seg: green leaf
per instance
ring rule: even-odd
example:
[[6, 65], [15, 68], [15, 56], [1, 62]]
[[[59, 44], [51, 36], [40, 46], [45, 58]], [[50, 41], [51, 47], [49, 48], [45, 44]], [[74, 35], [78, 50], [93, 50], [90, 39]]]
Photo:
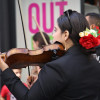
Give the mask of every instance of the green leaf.
[[86, 30], [87, 31], [89, 32], [89, 29], [87, 27]]

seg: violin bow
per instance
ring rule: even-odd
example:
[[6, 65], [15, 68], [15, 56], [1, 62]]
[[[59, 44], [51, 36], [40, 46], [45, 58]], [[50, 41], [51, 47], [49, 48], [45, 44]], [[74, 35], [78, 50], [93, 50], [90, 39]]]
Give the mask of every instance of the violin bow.
[[[22, 13], [20, 2], [19, 0], [18, 1], [18, 5], [20, 13], [22, 25], [24, 38], [25, 46], [26, 50], [27, 49], [27, 45], [26, 38], [24, 25]], [[28, 65], [28, 73], [30, 77], [30, 69]]]
[[48, 45], [48, 43], [42, 31], [41, 30], [39, 25], [35, 17], [33, 15], [33, 18], [38, 28], [43, 39], [46, 45]]

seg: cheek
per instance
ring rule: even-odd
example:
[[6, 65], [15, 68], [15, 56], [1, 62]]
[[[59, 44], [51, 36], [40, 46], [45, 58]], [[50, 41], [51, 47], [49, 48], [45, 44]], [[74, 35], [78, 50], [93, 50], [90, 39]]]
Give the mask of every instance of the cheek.
[[56, 35], [56, 33], [53, 34], [53, 39], [55, 39]]
[[18, 73], [15, 73], [17, 77], [19, 76]]
[[33, 41], [33, 46], [34, 50], [38, 49], [38, 47], [36, 43], [34, 42]]
[[53, 36], [53, 42], [57, 41], [57, 33], [54, 33]]
[[36, 49], [37, 49], [37, 48], [36, 44], [33, 44], [33, 48]]
[[17, 77], [21, 78], [21, 74], [19, 73], [16, 74]]

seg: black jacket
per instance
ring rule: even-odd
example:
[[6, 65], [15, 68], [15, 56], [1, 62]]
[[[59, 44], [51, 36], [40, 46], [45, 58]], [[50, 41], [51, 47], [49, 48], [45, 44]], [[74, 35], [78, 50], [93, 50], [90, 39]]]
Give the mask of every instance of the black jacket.
[[35, 84], [34, 84], [29, 91], [22, 83], [19, 78], [18, 79], [15, 75], [9, 68], [5, 70], [2, 74], [3, 79], [6, 84], [10, 90], [18, 100], [100, 100], [99, 96], [100, 94], [100, 64], [95, 60], [90, 59], [89, 57], [82, 53], [78, 47], [74, 46], [70, 48], [65, 55], [59, 58], [58, 59], [48, 63], [43, 67], [39, 74], [39, 77]]

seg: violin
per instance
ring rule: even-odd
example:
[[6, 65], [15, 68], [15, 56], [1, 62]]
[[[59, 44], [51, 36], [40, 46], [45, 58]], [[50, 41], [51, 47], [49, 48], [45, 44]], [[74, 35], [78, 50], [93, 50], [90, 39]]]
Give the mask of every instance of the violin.
[[63, 56], [65, 53], [65, 51], [63, 45], [57, 43], [53, 44], [47, 45], [40, 49], [36, 50], [29, 50], [25, 48], [14, 48], [5, 53], [1, 54], [1, 58], [6, 62], [4, 63], [7, 63], [9, 67], [13, 69], [18, 68], [18, 69], [20, 68], [24, 68], [30, 65], [33, 66], [41, 66], [45, 64], [46, 63], [58, 58], [59, 57]]

